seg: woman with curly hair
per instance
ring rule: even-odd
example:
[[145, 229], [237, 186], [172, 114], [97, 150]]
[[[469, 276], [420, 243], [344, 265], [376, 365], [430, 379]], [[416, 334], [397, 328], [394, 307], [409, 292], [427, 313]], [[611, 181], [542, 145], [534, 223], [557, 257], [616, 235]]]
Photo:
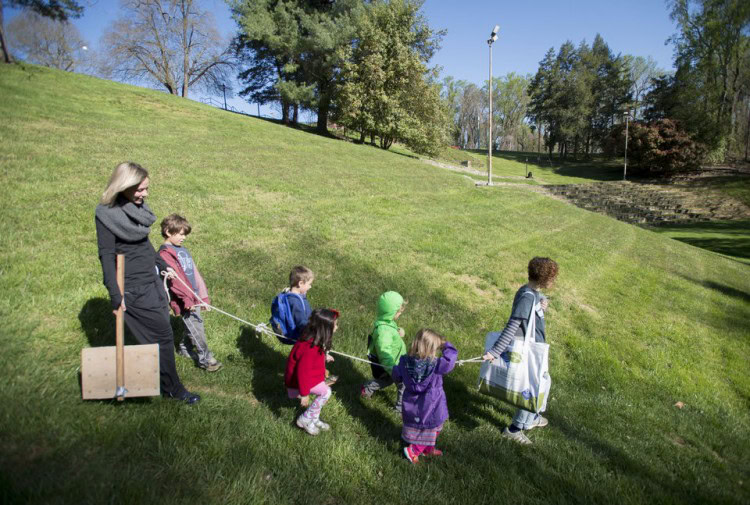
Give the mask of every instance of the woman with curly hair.
[[[550, 258], [535, 257], [528, 263], [528, 283], [519, 288], [514, 298], [510, 317], [504, 329], [492, 347], [483, 357], [487, 361], [498, 359], [511, 345], [513, 338], [524, 338], [529, 321], [532, 307], [536, 305], [535, 318], [535, 341], [543, 343], [546, 339], [544, 314], [548, 305], [548, 300], [540, 291], [551, 287], [554, 283], [558, 274], [558, 264]], [[520, 408], [513, 417], [511, 425], [504, 429], [503, 436], [523, 444], [532, 444], [523, 431], [538, 427], [545, 427], [549, 421], [541, 415]]]

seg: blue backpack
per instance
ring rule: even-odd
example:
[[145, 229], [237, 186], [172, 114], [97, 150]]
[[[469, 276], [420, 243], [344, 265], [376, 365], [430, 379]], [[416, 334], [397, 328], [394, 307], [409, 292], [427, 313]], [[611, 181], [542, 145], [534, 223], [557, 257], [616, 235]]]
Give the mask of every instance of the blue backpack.
[[296, 296], [304, 306], [304, 302], [300, 294], [288, 292], [280, 292], [273, 300], [271, 306], [271, 315], [270, 324], [275, 332], [288, 338], [277, 337], [282, 344], [293, 345], [296, 341], [288, 337], [296, 328], [288, 298], [290, 296]]

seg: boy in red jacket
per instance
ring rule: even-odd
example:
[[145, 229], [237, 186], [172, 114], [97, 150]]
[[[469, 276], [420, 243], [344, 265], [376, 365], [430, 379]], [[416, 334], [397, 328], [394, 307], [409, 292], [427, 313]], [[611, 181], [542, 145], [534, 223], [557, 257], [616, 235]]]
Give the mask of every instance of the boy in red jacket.
[[[201, 305], [210, 303], [205, 283], [196, 266], [190, 253], [182, 244], [186, 237], [191, 231], [191, 226], [187, 220], [178, 214], [170, 214], [161, 223], [161, 232], [165, 240], [159, 250], [159, 254], [169, 266], [175, 270], [180, 280], [173, 279], [169, 280], [170, 305], [176, 316], [181, 316], [185, 325], [185, 337], [179, 345], [179, 354], [193, 359], [200, 368], [211, 372], [218, 371], [222, 366], [208, 349], [203, 321], [201, 317]], [[192, 287], [192, 291], [187, 286]]]

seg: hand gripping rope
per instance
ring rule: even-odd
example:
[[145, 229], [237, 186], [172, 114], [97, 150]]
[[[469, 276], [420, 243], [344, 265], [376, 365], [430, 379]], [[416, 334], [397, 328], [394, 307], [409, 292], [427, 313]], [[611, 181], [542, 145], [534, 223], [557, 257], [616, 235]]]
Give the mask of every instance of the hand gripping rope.
[[[266, 323], [254, 324], [222, 310], [216, 307], [206, 303], [202, 303], [198, 306], [209, 308], [211, 310], [218, 312], [238, 321], [248, 325], [255, 329], [257, 333], [275, 337], [293, 343], [294, 341], [282, 335], [276, 333], [271, 330]], [[330, 350], [329, 353], [338, 355], [372, 365], [383, 367], [381, 364], [333, 350]], [[466, 363], [483, 362], [482, 356], [473, 358], [464, 360], [458, 360], [456, 363], [459, 367]], [[192, 287], [188, 285], [181, 279], [177, 275], [175, 278], [199, 300], [201, 299], [199, 295], [193, 291]], [[163, 276], [164, 288], [169, 299], [169, 292], [167, 284], [167, 280], [169, 276], [168, 272], [162, 270], [161, 275]]]

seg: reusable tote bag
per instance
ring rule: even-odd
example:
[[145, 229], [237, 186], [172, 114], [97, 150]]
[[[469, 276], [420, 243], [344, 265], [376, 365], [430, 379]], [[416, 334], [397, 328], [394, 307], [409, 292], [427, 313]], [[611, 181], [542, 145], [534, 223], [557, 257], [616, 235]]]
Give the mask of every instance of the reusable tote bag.
[[[545, 411], [551, 383], [551, 379], [548, 372], [548, 364], [549, 344], [535, 342], [535, 315], [538, 305], [533, 303], [524, 340], [514, 338], [509, 349], [498, 359], [483, 362], [480, 368], [479, 383], [479, 391], [502, 400], [512, 405], [536, 413]], [[486, 335], [485, 352], [490, 351], [501, 332], [491, 332]]]

